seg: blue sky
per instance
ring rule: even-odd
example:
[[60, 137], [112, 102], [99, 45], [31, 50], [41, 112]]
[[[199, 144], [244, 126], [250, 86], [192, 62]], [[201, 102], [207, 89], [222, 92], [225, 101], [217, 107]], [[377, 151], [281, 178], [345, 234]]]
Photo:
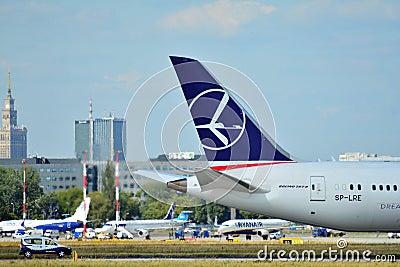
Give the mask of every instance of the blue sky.
[[0, 8], [0, 97], [7, 97], [7, 67], [11, 68], [11, 85], [16, 102], [20, 122], [28, 127], [28, 153], [51, 157], [72, 157], [74, 153], [74, 120], [87, 118], [89, 98], [93, 99], [94, 117], [103, 117], [111, 112], [118, 117], [122, 117], [134, 92], [147, 78], [170, 65], [168, 55], [180, 55], [227, 64], [245, 73], [259, 86], [269, 103], [275, 119], [278, 143], [293, 155], [307, 160], [326, 159], [345, 152], [354, 151], [400, 156], [400, 1], [243, 1], [221, 0], [214, 1], [156, 1], [0, 1]]

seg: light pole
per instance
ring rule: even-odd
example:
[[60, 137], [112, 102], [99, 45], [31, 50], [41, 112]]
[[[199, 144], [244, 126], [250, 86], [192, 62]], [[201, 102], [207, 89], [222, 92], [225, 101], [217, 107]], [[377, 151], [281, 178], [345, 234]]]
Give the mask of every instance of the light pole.
[[23, 159], [24, 168], [23, 175], [23, 190], [24, 188], [23, 195], [23, 219], [24, 221], [27, 217], [26, 204], [26, 159]]
[[118, 154], [119, 156], [119, 151], [116, 151], [116, 156], [115, 154], [116, 159], [115, 166], [115, 182], [116, 194], [115, 198], [116, 208], [116, 221], [119, 221], [120, 219], [120, 215], [119, 198], [119, 159]]
[[12, 210], [13, 216], [15, 214], [14, 211], [14, 203], [10, 203], [12, 206]]
[[84, 155], [83, 168], [83, 196], [84, 208], [85, 220], [83, 223], [83, 232], [82, 236], [84, 237], [86, 233], [86, 224], [87, 208], [86, 203], [87, 185], [87, 176], [86, 163], [87, 151], [83, 151]]

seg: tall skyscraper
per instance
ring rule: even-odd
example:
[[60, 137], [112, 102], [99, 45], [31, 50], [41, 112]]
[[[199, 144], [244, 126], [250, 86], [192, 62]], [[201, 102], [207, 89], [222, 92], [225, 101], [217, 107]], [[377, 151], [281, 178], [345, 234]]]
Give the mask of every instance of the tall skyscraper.
[[125, 120], [120, 118], [116, 118], [111, 115], [108, 117], [93, 119], [92, 114], [92, 103], [90, 102], [89, 120], [75, 120], [75, 153], [77, 158], [83, 159], [83, 151], [87, 151], [87, 159], [89, 162], [94, 161], [102, 161], [115, 160], [115, 152], [120, 150], [119, 160], [125, 160], [123, 153], [125, 146]]
[[11, 92], [10, 71], [8, 71], [8, 92], [7, 96], [4, 100], [4, 107], [2, 111], [2, 126], [0, 129], [0, 158], [26, 158], [27, 154], [27, 128], [23, 126], [17, 126], [17, 110], [14, 109], [14, 103], [15, 99], [12, 97]]

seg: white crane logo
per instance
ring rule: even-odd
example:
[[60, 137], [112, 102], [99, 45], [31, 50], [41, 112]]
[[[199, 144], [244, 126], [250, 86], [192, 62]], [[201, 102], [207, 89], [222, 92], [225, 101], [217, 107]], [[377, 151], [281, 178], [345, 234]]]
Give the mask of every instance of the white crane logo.
[[[235, 144], [239, 140], [243, 133], [245, 128], [246, 117], [244, 111], [242, 114], [241, 125], [236, 125], [226, 126], [221, 122], [217, 122], [228, 103], [230, 96], [222, 89], [209, 89], [196, 96], [190, 104], [189, 109], [191, 110], [195, 103], [204, 95], [213, 92], [220, 92], [224, 94], [215, 112], [212, 117], [210, 123], [201, 125], [196, 125], [196, 129], [208, 129], [222, 142], [223, 146], [216, 146], [212, 147], [203, 143], [201, 144], [206, 148], [212, 150], [220, 150], [225, 149]], [[239, 134], [230, 141], [220, 130], [236, 130], [240, 131]], [[214, 101], [216, 100], [210, 97], [210, 101]], [[229, 112], [233, 113], [234, 111], [231, 109]], [[235, 117], [240, 115], [235, 113], [236, 115]]]

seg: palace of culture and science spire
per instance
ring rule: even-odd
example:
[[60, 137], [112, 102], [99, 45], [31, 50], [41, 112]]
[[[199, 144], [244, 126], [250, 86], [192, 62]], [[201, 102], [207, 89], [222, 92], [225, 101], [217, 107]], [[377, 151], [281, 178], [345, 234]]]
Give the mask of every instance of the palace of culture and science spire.
[[0, 129], [0, 158], [6, 159], [7, 158], [26, 158], [27, 154], [27, 128], [23, 126], [17, 126], [17, 110], [14, 109], [14, 103], [15, 99], [11, 96], [10, 75], [10, 70], [8, 73], [8, 94], [4, 101], [4, 107], [2, 110], [2, 125]]

